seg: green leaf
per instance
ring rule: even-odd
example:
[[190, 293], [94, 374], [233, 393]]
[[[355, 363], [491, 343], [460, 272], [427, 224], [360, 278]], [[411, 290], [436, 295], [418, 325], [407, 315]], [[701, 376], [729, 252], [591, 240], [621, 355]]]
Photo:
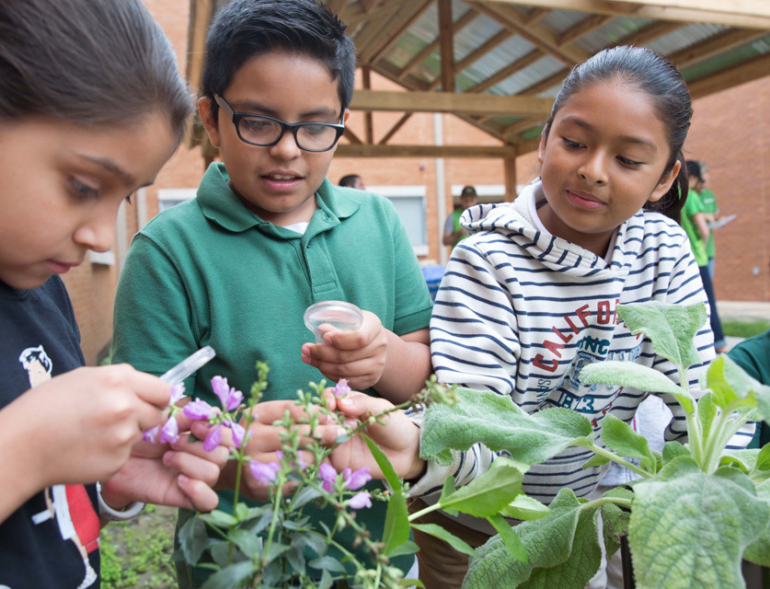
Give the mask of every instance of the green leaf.
[[207, 545], [207, 550], [211, 556], [212, 560], [219, 566], [213, 570], [218, 570], [226, 566], [231, 563], [231, 558], [235, 557], [232, 562], [241, 562], [247, 559], [245, 558], [237, 548], [231, 550], [232, 546], [229, 541], [221, 540], [212, 540], [210, 539]]
[[220, 528], [229, 528], [235, 526], [239, 521], [232, 515], [219, 510], [215, 510], [207, 514], [200, 514], [198, 517], [207, 523]]
[[[616, 504], [612, 503], [604, 503], [601, 507], [601, 512], [604, 532], [603, 534], [607, 555], [610, 556], [616, 552], [620, 547], [620, 537], [628, 534], [628, 530], [630, 515], [630, 510], [622, 508]], [[610, 497], [628, 500], [632, 500], [634, 495], [632, 490], [625, 487], [617, 487], [603, 494], [602, 497]]]
[[655, 472], [655, 460], [649, 448], [647, 440], [642, 436], [638, 434], [625, 422], [617, 418], [611, 414], [607, 414], [602, 421], [602, 427], [601, 438], [608, 448], [616, 454], [622, 457], [637, 459], [648, 472]]
[[707, 385], [714, 393], [714, 403], [718, 406], [724, 408], [737, 401], [744, 405], [751, 407], [757, 407], [757, 395], [769, 390], [766, 386], [751, 377], [737, 364], [727, 356], [723, 355], [714, 360], [708, 370], [706, 379]]
[[[748, 546], [742, 557], [747, 560], [766, 567], [770, 567], [770, 525], [764, 529], [764, 530], [759, 538], [755, 542]], [[770, 509], [770, 479], [756, 487], [757, 497], [762, 500], [768, 505], [768, 509]], [[765, 449], [770, 448], [768, 444]]]
[[306, 505], [307, 503], [316, 499], [322, 495], [320, 491], [313, 487], [309, 486], [304, 486], [299, 492], [295, 494], [291, 504], [291, 511], [294, 511]]
[[334, 585], [334, 581], [331, 575], [328, 570], [323, 570], [321, 580], [318, 586], [318, 589], [329, 589]]
[[260, 569], [252, 563], [247, 561], [227, 566], [219, 571], [210, 576], [202, 586], [201, 589], [231, 589], [244, 580], [257, 573]]
[[265, 560], [269, 563], [271, 563], [286, 552], [291, 548], [291, 546], [273, 542], [270, 546], [266, 555], [265, 556]]
[[183, 556], [188, 565], [196, 565], [205, 549], [208, 540], [206, 526], [202, 519], [196, 516], [190, 516], [189, 518], [181, 528], [179, 532], [179, 540]]
[[362, 435], [369, 449], [382, 472], [388, 484], [394, 492], [398, 489], [401, 489], [401, 484], [400, 479], [387, 456], [368, 436]]
[[708, 391], [697, 401], [698, 411], [698, 418], [700, 422], [702, 431], [701, 435], [702, 439], [707, 440], [710, 438], [711, 427], [718, 413], [717, 406], [714, 401], [714, 392]]
[[406, 501], [400, 487], [395, 487], [388, 503], [386, 514], [382, 541], [384, 545], [383, 552], [384, 556], [391, 556], [391, 552], [409, 540], [410, 532], [409, 516]]
[[583, 589], [599, 569], [601, 562], [601, 551], [597, 521], [597, 509], [583, 509], [580, 513], [572, 542], [571, 552], [568, 559], [564, 562], [552, 567], [543, 567], [534, 569], [529, 580], [521, 585], [521, 589]]
[[582, 369], [579, 376], [581, 383], [585, 385], [596, 384], [617, 385], [627, 387], [633, 387], [643, 391], [658, 393], [671, 393], [690, 414], [693, 410], [694, 399], [688, 391], [676, 384], [666, 376], [656, 369], [627, 361], [616, 361], [608, 360], [590, 364]]
[[715, 589], [742, 587], [741, 558], [745, 548], [759, 537], [770, 521], [770, 510], [767, 503], [757, 498], [754, 485], [746, 475], [733, 468], [721, 468], [711, 475], [704, 473], [692, 458], [682, 457], [669, 462], [655, 479], [643, 480], [634, 486], [635, 496], [630, 524], [630, 546], [634, 559], [634, 572], [638, 587], [664, 587], [674, 589], [700, 587]]
[[[570, 489], [563, 488], [550, 506], [551, 514], [536, 521], [524, 522], [513, 529], [525, 546], [528, 558], [527, 563], [514, 559], [509, 553], [500, 535], [493, 536], [484, 546], [477, 549], [478, 558], [471, 558], [468, 572], [463, 585], [463, 589], [482, 589], [515, 587], [529, 579], [534, 567], [551, 567], [567, 561], [572, 550], [572, 544], [581, 509], [581, 504]], [[571, 589], [563, 586], [558, 589]]]
[[325, 556], [309, 561], [308, 565], [312, 568], [320, 570], [327, 570], [333, 573], [341, 574], [345, 574], [346, 570], [342, 564], [335, 558], [328, 556]]
[[477, 556], [476, 551], [464, 541], [446, 530], [437, 524], [412, 524], [412, 527], [427, 534], [431, 535], [446, 542], [457, 551], [470, 556]]
[[318, 555], [320, 556], [324, 554], [327, 548], [326, 539], [320, 534], [316, 532], [300, 532], [295, 534], [291, 542], [292, 546], [296, 546], [304, 550], [305, 547], [309, 548]]
[[770, 470], [770, 444], [767, 444], [761, 449], [757, 459], [756, 468], [757, 471]]
[[244, 503], [238, 503], [234, 511], [234, 514], [239, 523], [249, 518], [249, 510], [248, 506]]
[[651, 340], [655, 353], [672, 361], [672, 362], [683, 370], [692, 365], [700, 363], [700, 359], [693, 342], [694, 336], [707, 320], [706, 306], [701, 303], [687, 306], [683, 305], [667, 304], [651, 301], [652, 302], [618, 305], [618, 313], [633, 334], [643, 333]]
[[591, 458], [582, 465], [582, 468], [585, 469], [596, 466], [601, 466], [609, 463], [610, 459], [604, 456], [598, 454], [594, 454]]
[[263, 548], [262, 545], [262, 538], [254, 535], [247, 531], [242, 529], [230, 530], [227, 537], [236, 545], [243, 555], [253, 560], [253, 556], [261, 556]]
[[458, 402], [453, 406], [434, 404], [427, 409], [421, 432], [421, 456], [425, 459], [434, 459], [449, 449], [464, 450], [479, 442], [494, 450], [506, 450], [517, 460], [530, 464], [542, 462], [560, 453], [578, 440], [593, 439], [593, 431], [589, 420], [575, 411], [562, 408], [547, 409], [530, 415], [515, 405], [508, 396], [502, 396], [489, 392], [457, 390]]
[[499, 513], [505, 517], [512, 518], [524, 521], [530, 521], [540, 519], [546, 516], [550, 513], [550, 508], [537, 500], [528, 496], [523, 494], [518, 494], [509, 505], [503, 508]]
[[304, 575], [306, 571], [306, 561], [303, 554], [302, 549], [296, 546], [292, 545], [290, 549], [285, 554], [287, 560], [294, 571], [298, 575]]
[[655, 473], [659, 472], [664, 462], [663, 455], [661, 452], [654, 450], [653, 449], [652, 454], [655, 459], [656, 464]]
[[748, 450], [724, 450], [720, 458], [720, 466], [726, 466], [733, 465], [747, 473], [755, 472], [760, 452], [760, 449], [750, 449]]
[[419, 587], [425, 589], [425, 585], [418, 579], [402, 579], [398, 584], [398, 586], [403, 587]]
[[400, 556], [406, 555], [413, 554], [419, 551], [419, 546], [414, 542], [410, 540], [404, 543], [397, 547], [389, 554], [389, 558], [394, 558]]
[[486, 517], [495, 515], [509, 504], [521, 491], [523, 475], [518, 469], [510, 465], [504, 465], [494, 469], [491, 469], [474, 479], [468, 484], [462, 487], [446, 498], [441, 498], [440, 503], [442, 508], [449, 508], [478, 517]]
[[503, 541], [509, 554], [518, 561], [527, 563], [528, 559], [526, 549], [521, 541], [514, 531], [510, 523], [502, 515], [493, 515], [486, 518], [493, 527], [497, 530]]
[[691, 457], [690, 450], [679, 442], [665, 442], [663, 450], [663, 461], [664, 466], [675, 459], [681, 457]]

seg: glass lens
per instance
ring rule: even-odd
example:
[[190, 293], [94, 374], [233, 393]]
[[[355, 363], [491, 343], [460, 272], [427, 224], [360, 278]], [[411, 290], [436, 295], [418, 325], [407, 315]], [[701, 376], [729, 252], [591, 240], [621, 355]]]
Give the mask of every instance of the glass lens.
[[337, 135], [336, 128], [320, 124], [307, 124], [300, 126], [297, 130], [297, 139], [300, 147], [304, 149], [315, 150], [320, 150], [329, 148], [333, 145]]
[[257, 116], [250, 116], [241, 118], [239, 125], [240, 136], [246, 141], [258, 144], [270, 144], [277, 140], [281, 132], [281, 126], [272, 120]]

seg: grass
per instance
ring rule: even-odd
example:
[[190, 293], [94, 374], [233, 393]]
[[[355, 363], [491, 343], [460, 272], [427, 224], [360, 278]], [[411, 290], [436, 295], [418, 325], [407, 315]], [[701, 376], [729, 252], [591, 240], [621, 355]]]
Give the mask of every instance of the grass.
[[159, 507], [148, 505], [144, 513], [134, 520], [123, 522], [112, 522], [101, 531], [101, 568], [103, 589], [133, 589], [137, 588], [158, 589], [177, 589], [176, 575], [171, 558], [173, 551], [173, 539], [177, 510], [173, 508]]
[[726, 320], [721, 322], [725, 336], [747, 338], [764, 333], [770, 329], [770, 321], [764, 320]]

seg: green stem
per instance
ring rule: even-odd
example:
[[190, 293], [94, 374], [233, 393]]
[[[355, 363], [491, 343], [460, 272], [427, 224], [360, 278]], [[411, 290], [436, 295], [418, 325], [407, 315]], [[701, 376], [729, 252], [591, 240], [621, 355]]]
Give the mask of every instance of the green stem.
[[408, 521], [410, 522], [423, 516], [431, 512], [441, 509], [442, 505], [440, 501], [426, 508], [408, 516]]
[[[713, 432], [704, 457], [704, 463], [701, 468], [708, 474], [713, 473], [718, 467], [721, 457], [723, 451], [729, 442], [734, 436], [749, 419], [742, 417], [736, 420], [731, 420], [731, 416], [734, 410], [729, 405], [720, 417], [717, 427], [710, 430]], [[731, 421], [734, 425], [729, 425]]]
[[615, 497], [601, 497], [601, 498], [591, 501], [585, 504], [580, 508], [583, 509], [590, 507], [600, 507], [605, 504], [613, 504], [630, 509], [632, 505], [632, 500], [628, 499], [621, 498]]
[[590, 442], [586, 447], [597, 454], [613, 461], [621, 465], [645, 478], [649, 478], [653, 475], [634, 464], [624, 459], [619, 457], [613, 453]]
[[[274, 506], [272, 519], [268, 535], [267, 541], [265, 545], [264, 554], [266, 559], [270, 549], [274, 535], [278, 517], [278, 513], [281, 503], [281, 491], [286, 481], [285, 481], [283, 476], [280, 475], [273, 491], [274, 495], [272, 498], [274, 501]], [[269, 564], [263, 560], [263, 566]]]

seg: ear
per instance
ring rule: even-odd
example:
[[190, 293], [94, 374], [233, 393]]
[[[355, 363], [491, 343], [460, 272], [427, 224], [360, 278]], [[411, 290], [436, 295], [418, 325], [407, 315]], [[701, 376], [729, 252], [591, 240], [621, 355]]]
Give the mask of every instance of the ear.
[[350, 110], [346, 108], [343, 114], [343, 123], [347, 123], [348, 119], [350, 115]]
[[670, 172], [662, 176], [652, 194], [648, 200], [650, 202], [657, 202], [667, 194], [678, 175], [682, 166], [681, 162], [678, 158]]
[[538, 156], [537, 158], [540, 165], [542, 166], [544, 159], [544, 152], [546, 147], [546, 143], [547, 139], [545, 133], [542, 133], [540, 139], [538, 150]]
[[208, 97], [201, 97], [197, 102], [197, 106], [201, 121], [209, 137], [211, 144], [215, 147], [220, 147], [220, 134], [219, 134], [217, 122], [212, 115], [211, 109], [212, 103], [212, 99]]

